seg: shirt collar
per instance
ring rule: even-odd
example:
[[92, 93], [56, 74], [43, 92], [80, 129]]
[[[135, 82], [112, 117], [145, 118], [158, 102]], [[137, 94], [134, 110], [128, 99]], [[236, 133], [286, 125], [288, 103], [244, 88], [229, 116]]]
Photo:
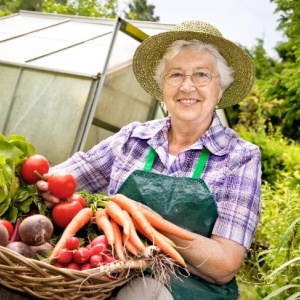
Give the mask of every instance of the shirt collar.
[[[191, 144], [190, 149], [201, 149], [205, 147], [213, 154], [218, 156], [222, 156], [228, 154], [233, 148], [236, 142], [236, 136], [235, 132], [231, 129], [227, 127], [222, 124], [219, 117], [215, 111], [213, 117], [212, 124], [202, 137], [192, 145]], [[166, 117], [158, 120], [152, 120], [142, 124], [135, 129], [131, 136], [143, 139], [148, 140], [148, 144], [155, 149], [165, 144], [166, 146], [167, 137], [167, 133], [171, 125], [170, 117]]]

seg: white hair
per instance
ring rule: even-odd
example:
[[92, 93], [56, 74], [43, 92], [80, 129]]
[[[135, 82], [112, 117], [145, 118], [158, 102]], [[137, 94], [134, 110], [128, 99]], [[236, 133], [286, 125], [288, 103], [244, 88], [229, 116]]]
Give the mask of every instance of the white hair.
[[177, 40], [170, 45], [163, 56], [158, 62], [156, 67], [155, 72], [154, 78], [161, 90], [163, 86], [163, 80], [162, 75], [165, 69], [166, 64], [174, 58], [183, 48], [187, 48], [197, 52], [208, 51], [213, 55], [216, 61], [217, 69], [220, 76], [220, 81], [222, 90], [225, 91], [230, 85], [234, 79], [233, 75], [234, 71], [228, 64], [227, 62], [217, 49], [217, 48], [210, 44], [204, 43], [198, 40]]

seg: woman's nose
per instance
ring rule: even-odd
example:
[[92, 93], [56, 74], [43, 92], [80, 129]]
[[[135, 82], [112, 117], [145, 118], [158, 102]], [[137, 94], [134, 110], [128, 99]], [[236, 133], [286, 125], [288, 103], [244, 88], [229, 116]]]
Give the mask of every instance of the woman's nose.
[[194, 91], [196, 88], [196, 87], [192, 79], [192, 75], [185, 75], [182, 82], [180, 86], [180, 90], [186, 92]]

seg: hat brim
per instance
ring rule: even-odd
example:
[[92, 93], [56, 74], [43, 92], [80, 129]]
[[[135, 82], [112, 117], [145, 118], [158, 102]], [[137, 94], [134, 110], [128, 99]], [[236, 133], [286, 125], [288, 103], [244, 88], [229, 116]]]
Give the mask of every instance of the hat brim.
[[141, 43], [138, 48], [137, 48], [133, 58], [133, 71], [138, 81], [144, 89], [158, 100], [162, 100], [163, 98], [162, 92], [153, 78], [156, 66], [170, 44], [177, 40], [189, 40], [196, 39], [215, 46], [228, 63], [234, 70], [234, 82], [225, 90], [219, 103], [217, 108], [225, 108], [233, 105], [245, 98], [252, 88], [255, 78], [255, 70], [254, 65], [248, 53], [234, 43], [222, 37], [217, 36], [205, 33], [189, 31], [168, 31], [151, 36]]

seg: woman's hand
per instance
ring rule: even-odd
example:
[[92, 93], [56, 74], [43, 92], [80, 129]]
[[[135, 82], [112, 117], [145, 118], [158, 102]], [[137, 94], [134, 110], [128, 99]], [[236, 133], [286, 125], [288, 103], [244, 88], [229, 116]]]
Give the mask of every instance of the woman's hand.
[[164, 233], [169, 238], [178, 246], [177, 250], [186, 261], [188, 268], [191, 273], [200, 277], [214, 284], [226, 284], [234, 277], [240, 268], [244, 259], [246, 251], [245, 247], [231, 240], [214, 235], [210, 238], [207, 238], [200, 235], [193, 241], [186, 241]]
[[45, 202], [46, 207], [50, 208], [54, 206], [56, 204], [60, 202], [60, 199], [50, 194], [47, 181], [45, 181], [49, 178], [50, 174], [48, 173], [46, 174], [45, 174], [42, 176], [46, 179], [44, 180], [39, 180], [36, 184], [36, 186], [38, 190], [39, 195], [44, 199], [44, 204]]

